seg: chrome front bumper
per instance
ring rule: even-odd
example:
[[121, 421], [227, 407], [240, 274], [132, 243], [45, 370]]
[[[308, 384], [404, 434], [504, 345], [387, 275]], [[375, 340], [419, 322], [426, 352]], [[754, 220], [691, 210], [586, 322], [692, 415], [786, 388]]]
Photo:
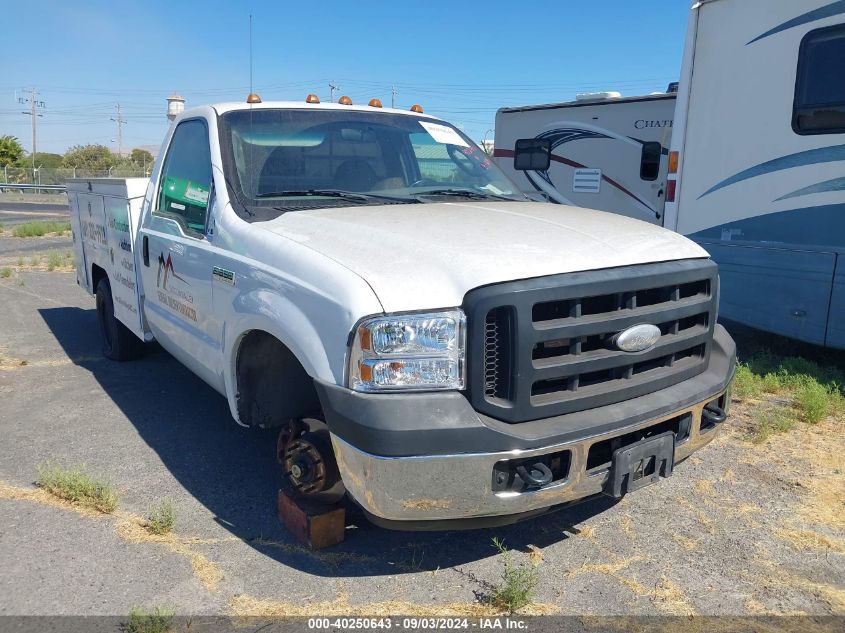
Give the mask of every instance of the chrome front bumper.
[[[721, 398], [729, 399], [728, 389], [723, 389], [694, 404], [643, 422], [573, 441], [529, 450], [443, 455], [388, 457], [374, 455], [360, 450], [332, 433], [332, 443], [343, 481], [348, 492], [370, 514], [389, 521], [433, 521], [480, 518], [529, 513], [602, 493], [610, 476], [609, 467], [587, 469], [589, 449], [593, 444], [662, 423], [687, 413], [691, 414], [689, 437], [675, 445], [675, 463], [679, 462], [711, 441], [718, 432], [718, 426], [702, 429], [702, 412], [705, 405]], [[493, 468], [497, 462], [555, 453], [564, 450], [570, 451], [570, 465], [566, 478], [540, 489], [522, 492], [494, 492], [493, 487]]]

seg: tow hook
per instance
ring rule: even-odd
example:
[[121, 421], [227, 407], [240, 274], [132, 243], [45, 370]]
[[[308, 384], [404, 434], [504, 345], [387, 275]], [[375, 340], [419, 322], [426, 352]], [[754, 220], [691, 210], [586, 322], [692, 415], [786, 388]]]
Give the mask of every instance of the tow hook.
[[571, 454], [567, 449], [554, 453], [519, 459], [505, 459], [496, 463], [493, 468], [492, 489], [494, 493], [516, 493], [533, 491], [556, 483], [564, 480], [568, 475], [571, 458]]
[[723, 423], [727, 418], [727, 414], [724, 409], [718, 406], [714, 401], [705, 406], [702, 412], [702, 416], [708, 425], [717, 425]]
[[530, 487], [542, 487], [552, 482], [553, 478], [553, 474], [550, 468], [545, 464], [541, 462], [537, 462], [527, 467], [523, 464], [516, 467], [516, 472], [526, 485]]

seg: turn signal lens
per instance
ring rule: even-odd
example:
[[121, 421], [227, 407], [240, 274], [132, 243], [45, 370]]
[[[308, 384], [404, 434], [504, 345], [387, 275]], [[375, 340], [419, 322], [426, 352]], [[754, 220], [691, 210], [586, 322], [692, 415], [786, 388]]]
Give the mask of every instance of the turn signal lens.
[[350, 97], [344, 95], [339, 98], [338, 102], [339, 104], [344, 105], [353, 105], [353, 103]]
[[669, 153], [668, 168], [668, 172], [671, 174], [676, 174], [678, 170], [679, 162], [679, 153], [676, 151], [672, 151]]

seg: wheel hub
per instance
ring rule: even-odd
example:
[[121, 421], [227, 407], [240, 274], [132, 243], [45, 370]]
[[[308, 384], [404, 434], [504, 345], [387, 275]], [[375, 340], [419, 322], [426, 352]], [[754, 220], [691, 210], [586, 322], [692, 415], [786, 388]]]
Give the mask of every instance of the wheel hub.
[[289, 444], [285, 453], [284, 466], [286, 475], [291, 483], [300, 493], [307, 494], [321, 492], [334, 483], [328, 481], [325, 460], [320, 451], [319, 447], [304, 438], [298, 438]]

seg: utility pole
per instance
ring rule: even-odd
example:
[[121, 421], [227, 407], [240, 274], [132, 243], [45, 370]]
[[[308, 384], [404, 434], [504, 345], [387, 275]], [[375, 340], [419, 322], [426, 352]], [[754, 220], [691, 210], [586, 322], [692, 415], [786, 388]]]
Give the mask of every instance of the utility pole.
[[122, 158], [122, 130], [123, 126], [126, 122], [126, 120], [122, 118], [121, 111], [121, 106], [118, 102], [116, 105], [117, 113], [117, 118], [112, 118], [109, 120], [116, 122], [118, 127], [118, 155]]
[[42, 117], [42, 114], [37, 113], [36, 108], [45, 108], [45, 103], [37, 99], [38, 94], [36, 88], [24, 92], [29, 94], [29, 98], [19, 97], [17, 101], [21, 104], [25, 104], [29, 103], [30, 107], [30, 111], [23, 111], [22, 113], [31, 116], [32, 134], [32, 156], [33, 178], [35, 178], [36, 160], [37, 117]]
[[395, 85], [391, 85], [391, 108], [395, 108], [395, 98], [398, 93], [397, 89], [396, 89]]
[[330, 92], [330, 102], [334, 104], [334, 94], [336, 90], [339, 90], [339, 86], [338, 86], [333, 82], [329, 82]]

